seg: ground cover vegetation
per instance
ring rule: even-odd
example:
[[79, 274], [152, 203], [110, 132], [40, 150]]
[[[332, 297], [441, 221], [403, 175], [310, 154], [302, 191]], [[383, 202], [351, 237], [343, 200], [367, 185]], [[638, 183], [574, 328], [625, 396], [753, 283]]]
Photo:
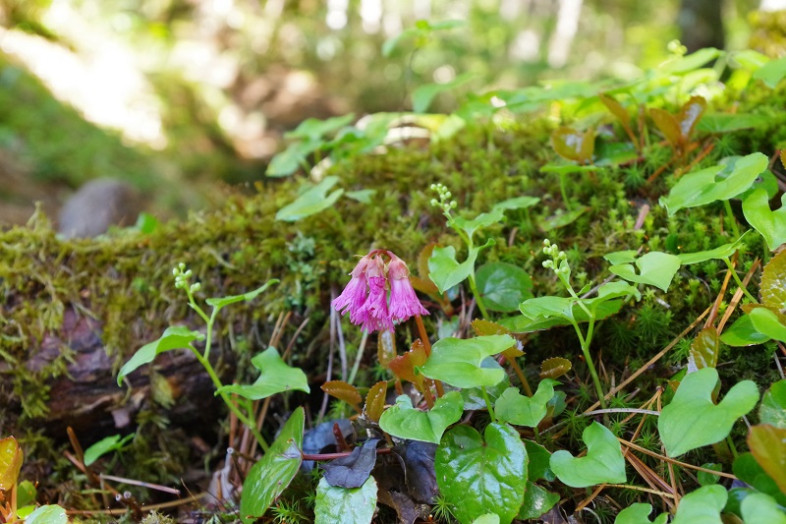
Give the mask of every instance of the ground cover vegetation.
[[[181, 521], [346, 522], [506, 522], [531, 520], [635, 523], [786, 522], [786, 385], [780, 359], [786, 356], [786, 274], [783, 154], [785, 60], [772, 60], [754, 51], [728, 53], [708, 48], [689, 55], [674, 43], [670, 60], [626, 84], [569, 82], [469, 95], [448, 115], [427, 112], [436, 96], [461, 84], [421, 85], [411, 92], [413, 112], [305, 121], [288, 136], [288, 147], [272, 161], [256, 196], [231, 198], [223, 209], [164, 224], [149, 219], [92, 241], [57, 238], [43, 213], [2, 234], [1, 395], [0, 485], [3, 521], [54, 522], [143, 518], [148, 522], [166, 522], [172, 507]], [[96, 388], [88, 408], [76, 387], [84, 359], [98, 356], [111, 384]], [[424, 22], [387, 46], [392, 51], [452, 25]], [[204, 493], [174, 494], [210, 481]], [[201, 468], [189, 467], [195, 454], [205, 458]]]

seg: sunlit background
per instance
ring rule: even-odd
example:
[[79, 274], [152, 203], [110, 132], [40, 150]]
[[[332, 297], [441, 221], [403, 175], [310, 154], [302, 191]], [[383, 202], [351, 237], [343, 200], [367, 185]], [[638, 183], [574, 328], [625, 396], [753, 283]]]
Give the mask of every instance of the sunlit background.
[[[770, 0], [674, 0], [651, 2], [627, 0], [1, 0], [0, 9], [0, 224], [25, 223], [38, 199], [51, 217], [76, 188], [97, 177], [122, 179], [147, 195], [148, 205], [163, 217], [219, 203], [229, 189], [215, 189], [262, 180], [266, 163], [282, 146], [282, 135], [306, 118], [411, 109], [411, 90], [426, 82], [447, 83], [464, 74], [462, 86], [438, 98], [431, 110], [449, 111], [463, 94], [501, 87], [518, 87], [567, 79], [632, 78], [666, 58], [669, 42], [678, 39], [691, 50], [707, 45], [739, 50], [751, 46], [770, 54], [780, 54], [781, 2]], [[427, 34], [413, 32], [418, 20], [453, 23]]]

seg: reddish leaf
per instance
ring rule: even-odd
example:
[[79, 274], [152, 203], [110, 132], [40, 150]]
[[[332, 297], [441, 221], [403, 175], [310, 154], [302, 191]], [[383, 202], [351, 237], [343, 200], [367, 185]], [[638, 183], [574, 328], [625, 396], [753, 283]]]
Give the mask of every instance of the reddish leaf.
[[654, 108], [650, 110], [650, 115], [657, 128], [659, 129], [669, 143], [675, 148], [680, 146], [682, 142], [682, 135], [679, 122], [672, 114], [662, 109]]
[[[494, 322], [482, 319], [474, 319], [471, 324], [472, 327], [477, 336], [498, 335], [507, 334], [511, 333], [509, 329], [501, 325]], [[509, 360], [512, 360], [525, 354], [520, 348], [520, 344], [517, 343], [501, 353]]]
[[690, 357], [693, 361], [698, 369], [707, 367], [716, 368], [720, 350], [720, 341], [716, 328], [709, 327], [702, 330], [696, 337], [692, 343], [690, 349]]
[[395, 340], [392, 335], [392, 332], [388, 331], [381, 331], [377, 338], [377, 355], [379, 363], [383, 366], [387, 367], [390, 361], [396, 357], [397, 353], [395, 345]]
[[346, 382], [338, 380], [325, 382], [321, 387], [322, 390], [330, 395], [347, 403], [357, 411], [360, 411], [359, 406], [362, 400], [362, 397], [356, 388]]
[[564, 127], [560, 127], [552, 133], [551, 139], [554, 150], [561, 156], [568, 160], [574, 161], [581, 164], [590, 162], [594, 151], [594, 142], [595, 134], [594, 129], [591, 128], [582, 133], [571, 128]]
[[559, 357], [553, 357], [555, 358], [550, 358], [542, 362], [541, 366], [540, 377], [542, 379], [548, 378], [555, 379], [568, 373], [572, 368], [572, 364], [569, 360]]
[[758, 425], [751, 427], [747, 439], [748, 446], [757, 462], [776, 483], [782, 492], [786, 494], [786, 428], [779, 428], [769, 425]]
[[374, 422], [378, 422], [384, 409], [388, 384], [386, 381], [380, 381], [370, 388], [366, 397], [364, 411], [368, 419]]
[[618, 101], [609, 95], [603, 94], [599, 94], [599, 99], [620, 122], [621, 124], [633, 143], [634, 147], [638, 150], [639, 146], [638, 141], [631, 127], [631, 119], [629, 114]]
[[15, 438], [11, 436], [0, 440], [0, 490], [9, 490], [16, 485], [18, 477], [23, 461], [23, 453]]
[[706, 108], [707, 103], [703, 97], [697, 96], [693, 96], [690, 100], [683, 105], [677, 117], [680, 129], [681, 136], [685, 141], [690, 137], [694, 130], [696, 125], [701, 118]]
[[764, 267], [761, 279], [760, 290], [762, 302], [764, 305], [779, 311], [786, 309], [786, 251], [782, 251], [770, 260]]
[[412, 344], [411, 350], [406, 353], [397, 357], [389, 362], [388, 367], [398, 378], [412, 382], [416, 386], [418, 390], [422, 391], [423, 387], [423, 376], [415, 371], [415, 367], [423, 366], [427, 359], [425, 348], [419, 339]]

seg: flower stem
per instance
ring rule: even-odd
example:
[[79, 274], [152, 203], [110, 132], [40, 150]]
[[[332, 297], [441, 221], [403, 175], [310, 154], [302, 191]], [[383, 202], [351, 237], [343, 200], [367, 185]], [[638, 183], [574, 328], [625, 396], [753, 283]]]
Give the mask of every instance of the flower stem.
[[485, 402], [492, 422], [496, 424], [497, 420], [493, 408], [490, 398], [486, 390], [485, 386], [481, 386], [481, 393], [483, 398]]

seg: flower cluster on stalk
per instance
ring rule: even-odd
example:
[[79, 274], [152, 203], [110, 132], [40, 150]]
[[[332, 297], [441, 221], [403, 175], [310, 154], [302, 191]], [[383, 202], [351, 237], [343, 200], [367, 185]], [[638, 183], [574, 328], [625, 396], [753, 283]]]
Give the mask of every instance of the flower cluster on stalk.
[[[409, 280], [409, 271], [405, 263], [392, 252], [385, 250], [373, 250], [361, 259], [350, 274], [351, 278], [341, 295], [332, 301], [332, 306], [343, 315], [349, 314], [350, 321], [368, 332], [378, 331], [391, 331], [396, 323], [403, 322], [415, 315], [428, 315], [428, 311], [422, 306]], [[384, 255], [389, 259], [385, 264]]]

